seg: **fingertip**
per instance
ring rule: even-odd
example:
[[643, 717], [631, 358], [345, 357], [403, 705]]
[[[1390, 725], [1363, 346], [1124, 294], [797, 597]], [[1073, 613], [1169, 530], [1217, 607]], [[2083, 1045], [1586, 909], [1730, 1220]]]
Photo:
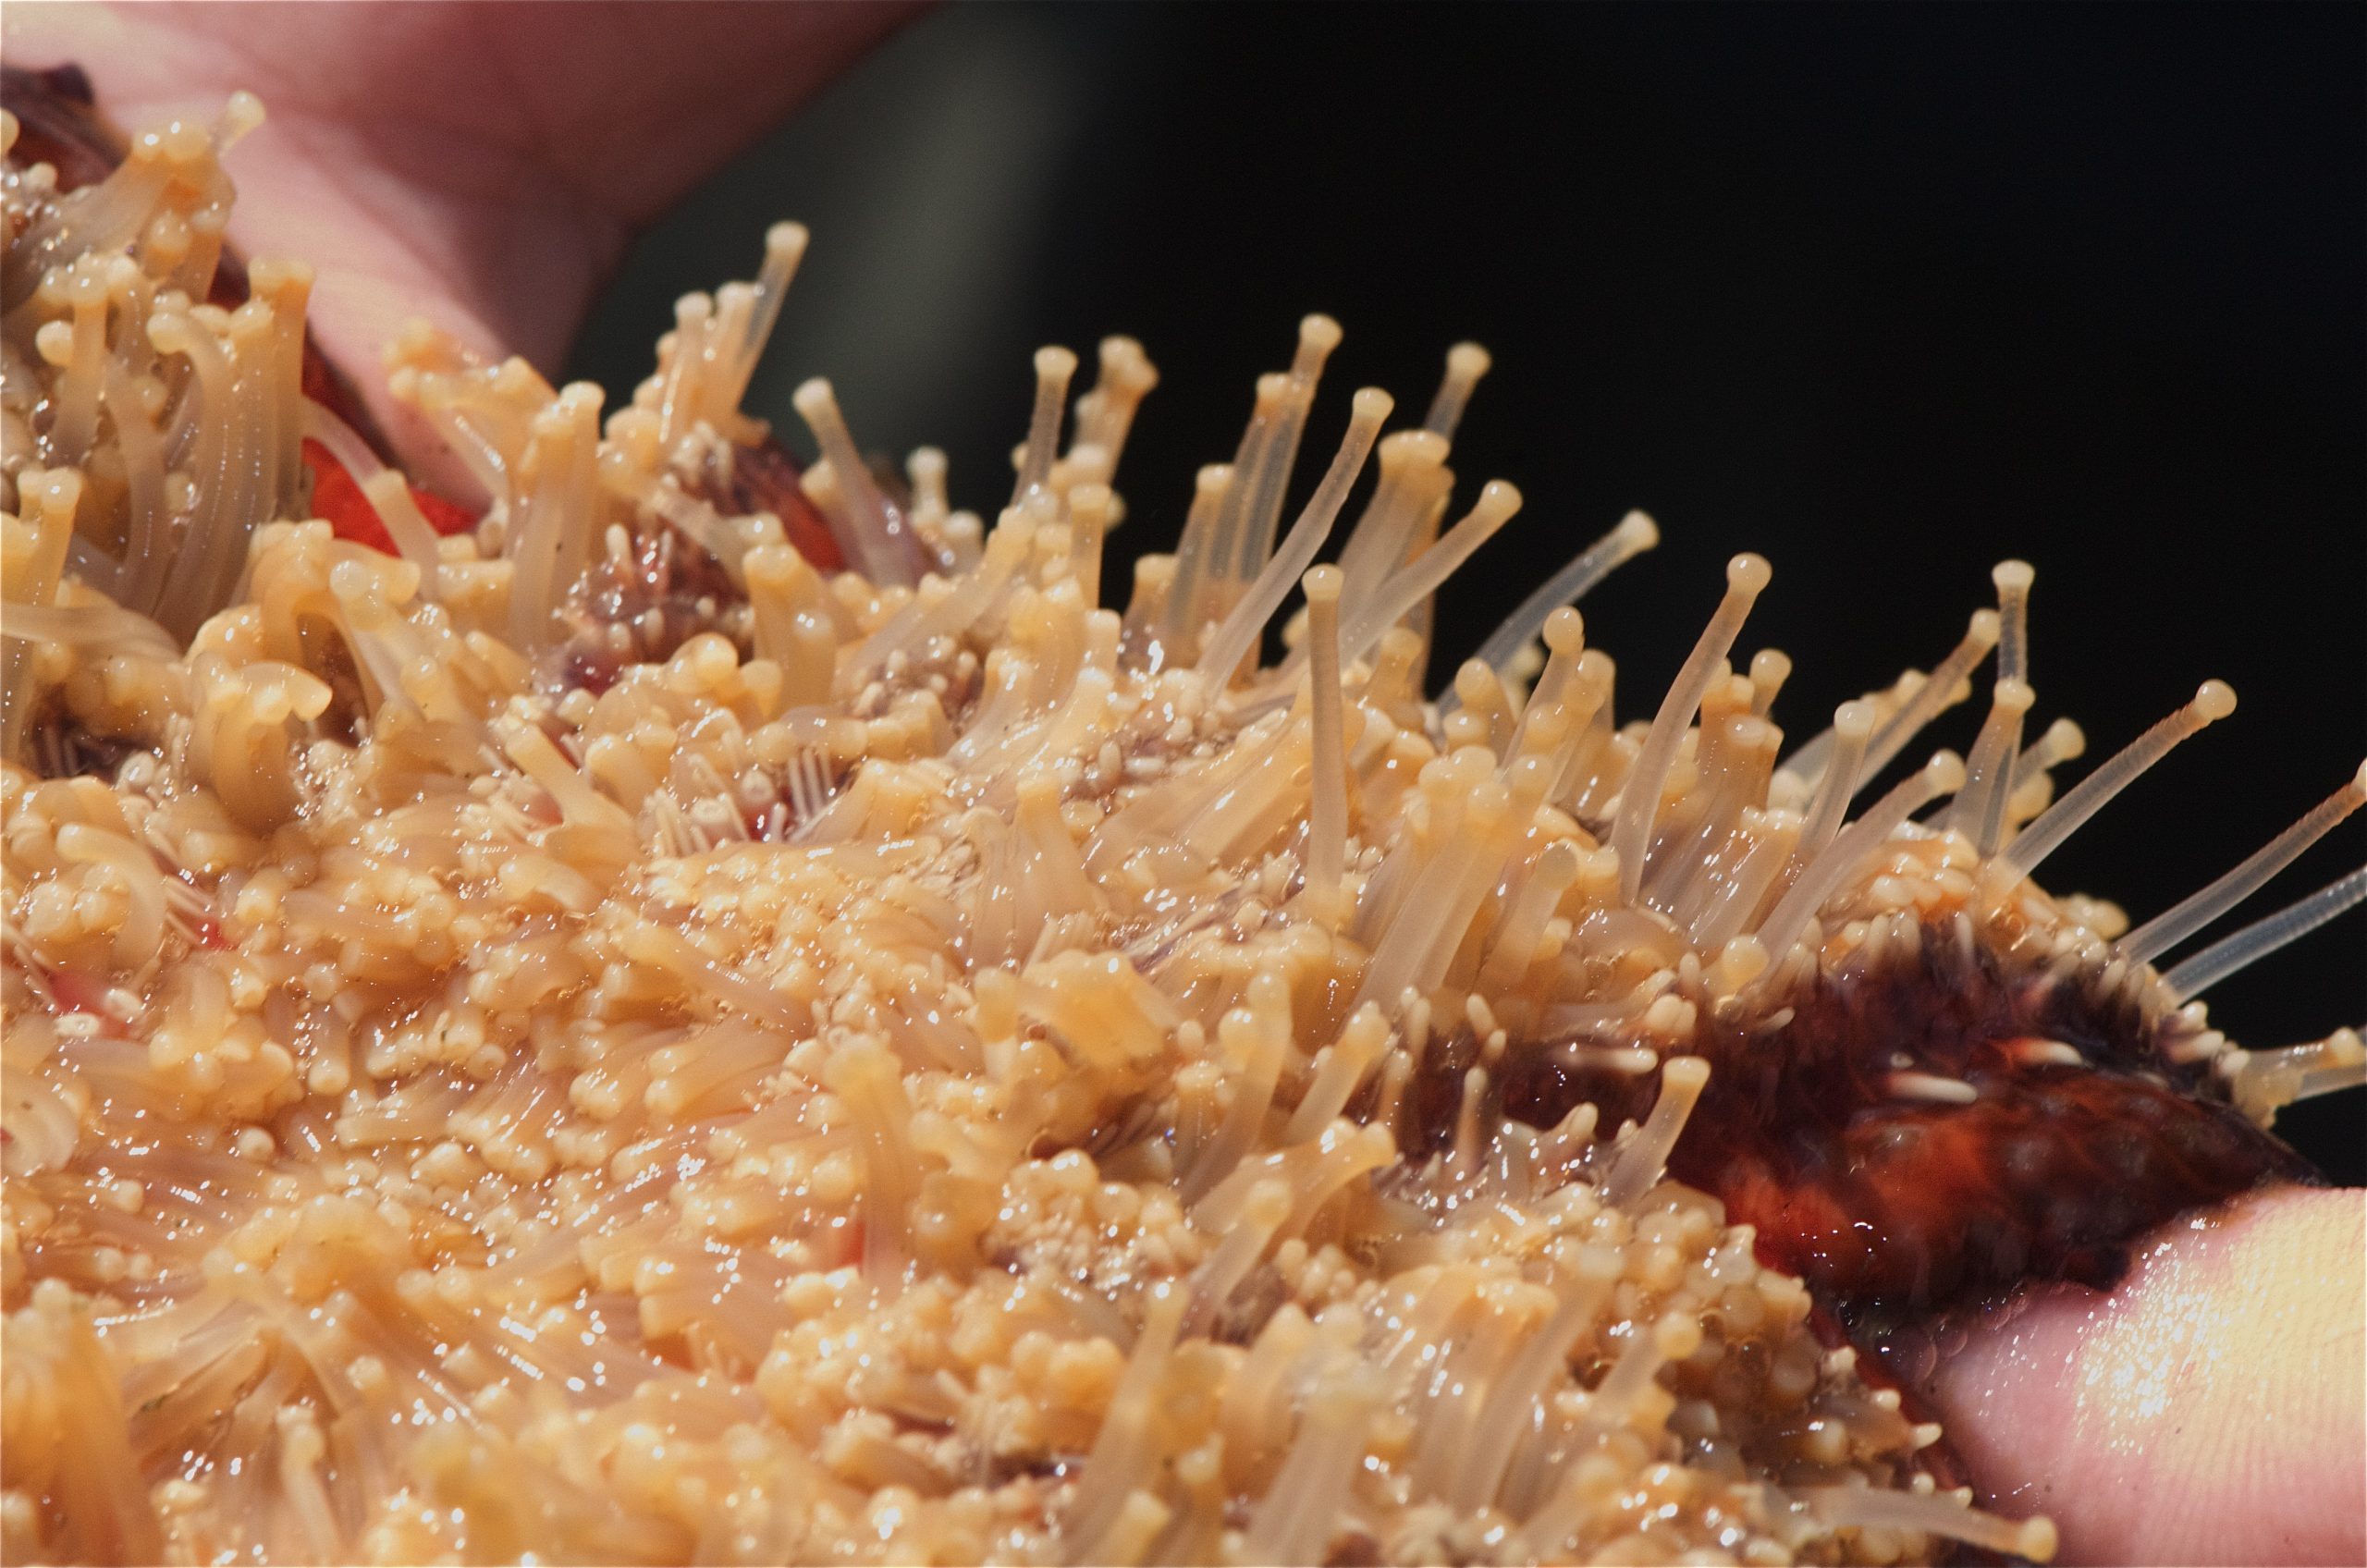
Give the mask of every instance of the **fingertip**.
[[2057, 1562], [2358, 1562], [2367, 1554], [2367, 1193], [2283, 1187], [2164, 1228], [2143, 1247], [2125, 1282], [2109, 1294], [2067, 1287], [2038, 1287], [1971, 1329], [1962, 1349], [1936, 1365], [1924, 1388], [1957, 1452], [2001, 1508], [2050, 1514], [2061, 1531]]

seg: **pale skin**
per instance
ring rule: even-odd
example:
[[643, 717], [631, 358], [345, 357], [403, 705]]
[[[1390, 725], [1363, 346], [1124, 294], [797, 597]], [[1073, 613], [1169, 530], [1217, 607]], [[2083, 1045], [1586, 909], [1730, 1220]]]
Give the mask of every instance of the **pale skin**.
[[2032, 1290], [2018, 1318], [1980, 1332], [1935, 1371], [1929, 1391], [1957, 1450], [1993, 1499], [2007, 1512], [2045, 1512], [2059, 1524], [2065, 1562], [2357, 1563], [2367, 1560], [2367, 1191], [2282, 1189], [2167, 1226], [2139, 1246], [2131, 1274], [2109, 1295], [2071, 1287]]
[[[374, 387], [379, 349], [403, 319], [423, 315], [489, 356], [516, 351], [550, 374], [632, 232], [852, 61], [908, 13], [902, 6], [146, 6], [12, 4], [7, 52], [18, 65], [81, 64], [114, 119], [137, 127], [177, 116], [211, 123], [229, 91], [251, 88], [271, 117], [232, 157], [241, 193], [230, 234], [243, 253], [301, 256], [318, 266], [312, 321], [325, 352], [350, 372], [408, 460], [448, 480], [434, 448]], [[2037, 1292], [2012, 1321], [1976, 1329], [1932, 1374], [1926, 1393], [1990, 1501], [2005, 1513], [2047, 1512], [2059, 1526], [2065, 1562], [2363, 1562], [2367, 1550], [2367, 1193], [2278, 1190], [2166, 1228], [2139, 1248], [2140, 1263], [2110, 1295], [2062, 1287]]]
[[264, 100], [269, 118], [231, 154], [238, 196], [230, 239], [245, 254], [300, 257], [318, 269], [309, 318], [316, 341], [361, 390], [372, 417], [433, 485], [465, 497], [472, 486], [433, 438], [386, 395], [377, 366], [384, 345], [408, 318], [423, 317], [488, 359], [515, 352], [554, 375], [593, 297], [634, 230], [838, 74], [911, 11], [906, 4], [583, 6], [542, 0], [501, 5], [164, 4], [119, 6], [32, 2], [8, 6], [8, 57], [16, 65], [80, 64], [117, 125], [141, 129], [177, 118], [213, 125], [228, 92], [246, 88]]

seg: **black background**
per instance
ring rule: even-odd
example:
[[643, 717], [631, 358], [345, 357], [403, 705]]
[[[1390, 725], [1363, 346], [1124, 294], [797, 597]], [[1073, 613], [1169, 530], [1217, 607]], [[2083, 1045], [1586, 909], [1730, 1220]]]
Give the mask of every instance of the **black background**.
[[[957, 502], [992, 514], [1025, 424], [1033, 347], [1132, 332], [1163, 371], [1119, 474], [1133, 517], [1114, 541], [1107, 594], [1122, 596], [1132, 553], [1171, 545], [1197, 464], [1230, 457], [1257, 374], [1286, 362], [1300, 313], [1323, 309], [1346, 326], [1302, 459], [1302, 494], [1344, 423], [1348, 390], [1378, 383], [1417, 422], [1450, 341], [1473, 337], [1497, 355], [1456, 446], [1465, 501], [1488, 476], [1517, 482], [1528, 508], [1442, 594], [1441, 680], [1537, 579], [1635, 505], [1655, 514], [1666, 541], [1584, 604], [1590, 638], [1619, 658], [1624, 711], [1647, 713], [1719, 596], [1725, 557], [1756, 548], [1776, 570], [1740, 647], [1783, 646], [1798, 663], [1775, 716], [1805, 736], [1842, 700], [1945, 652], [2007, 555], [2033, 561], [2033, 728], [2067, 712], [2088, 729], [2091, 766], [2218, 675], [2242, 706], [2133, 789], [2050, 862], [2042, 879], [2116, 899], [2140, 921], [2220, 873], [2344, 780], [2367, 748], [2367, 9], [2327, 6], [958, 7], [926, 17], [698, 194], [637, 247], [581, 343], [571, 373], [628, 392], [678, 293], [751, 273], [767, 221], [804, 218], [816, 243], [749, 403], [808, 448], [787, 394], [806, 374], [828, 374], [867, 448], [946, 447]], [[2367, 1016], [2367, 910], [2215, 989], [2213, 1019], [2247, 1045], [2283, 1045]], [[2367, 1181], [2359, 1094], [2292, 1109], [2279, 1126], [2343, 1181]], [[2263, 914], [2360, 863], [2367, 823], [2354, 818], [2244, 911]], [[1968, 745], [1981, 702], [1951, 714], [1932, 742]]]

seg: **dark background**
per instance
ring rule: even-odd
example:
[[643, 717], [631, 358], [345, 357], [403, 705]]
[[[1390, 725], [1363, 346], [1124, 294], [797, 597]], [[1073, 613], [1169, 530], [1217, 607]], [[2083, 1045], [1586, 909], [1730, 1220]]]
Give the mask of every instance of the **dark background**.
[[[992, 515], [1026, 422], [1032, 348], [1132, 332], [1163, 371], [1119, 473], [1133, 518], [1114, 541], [1106, 595], [1122, 596], [1132, 553], [1171, 545], [1198, 463], [1230, 458], [1257, 374], [1286, 363], [1300, 313], [1323, 309], [1346, 326], [1301, 460], [1303, 495], [1344, 423], [1348, 390], [1377, 382], [1418, 421], [1450, 341], [1473, 337], [1497, 355], [1456, 446], [1463, 504], [1487, 476], [1517, 482], [1529, 507], [1443, 594], [1438, 680], [1531, 584], [1634, 505], [1655, 514], [1666, 541], [1585, 604], [1589, 637], [1620, 659], [1624, 711], [1647, 713], [1719, 596], [1725, 557], [1756, 548], [1777, 569], [1740, 647], [1783, 646], [1798, 663], [1775, 716], [1805, 736], [1843, 699], [1940, 656], [1991, 593], [1988, 566], [2011, 554], [2034, 561], [2032, 730], [2067, 711], [2088, 729], [2091, 766], [2216, 675], [2236, 686], [2242, 707], [2125, 795], [2048, 864], [2042, 880], [2114, 898], [2141, 921], [2227, 868], [2343, 781], [2367, 747], [2367, 10], [2355, 6], [1256, 8], [999, 5], [929, 14], [687, 203], [635, 250], [583, 340], [570, 372], [629, 391], [677, 294], [752, 272], [767, 221], [800, 216], [816, 238], [749, 403], [807, 450], [789, 390], [827, 373], [867, 448], [946, 447], [956, 502]], [[2214, 991], [2214, 1022], [2255, 1047], [2308, 1039], [2367, 1014], [2367, 911], [2359, 911]], [[2279, 1126], [2345, 1182], [2367, 1181], [2360, 1094], [2292, 1109]], [[2244, 910], [2256, 917], [2360, 863], [2367, 823], [2354, 818]], [[1932, 742], [1968, 746], [1986, 698], [1949, 715]]]

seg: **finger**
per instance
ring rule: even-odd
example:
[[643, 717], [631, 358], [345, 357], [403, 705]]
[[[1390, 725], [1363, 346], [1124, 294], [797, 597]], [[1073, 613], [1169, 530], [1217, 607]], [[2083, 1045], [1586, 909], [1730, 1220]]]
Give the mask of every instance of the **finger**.
[[229, 159], [239, 190], [230, 238], [244, 254], [300, 257], [317, 268], [310, 317], [316, 343], [354, 378], [371, 413], [412, 459], [435, 461], [435, 446], [385, 398], [378, 357], [404, 321], [423, 316], [488, 359], [516, 352], [555, 374], [595, 288], [619, 257], [632, 227], [662, 209], [911, 13], [907, 5], [751, 6], [691, 2], [657, 7], [555, 5], [11, 6], [11, 55], [33, 65], [82, 64], [111, 118], [134, 128], [178, 116], [210, 123], [234, 88], [262, 94], [271, 116]]
[[2044, 1289], [1974, 1332], [1963, 1349], [1939, 1365], [1926, 1390], [1960, 1454], [2005, 1512], [2049, 1513], [2061, 1530], [2061, 1562], [2356, 1562], [2367, 1556], [2367, 1192], [2284, 1188], [2160, 1231], [2121, 1286], [2108, 1295], [2074, 1288]]

